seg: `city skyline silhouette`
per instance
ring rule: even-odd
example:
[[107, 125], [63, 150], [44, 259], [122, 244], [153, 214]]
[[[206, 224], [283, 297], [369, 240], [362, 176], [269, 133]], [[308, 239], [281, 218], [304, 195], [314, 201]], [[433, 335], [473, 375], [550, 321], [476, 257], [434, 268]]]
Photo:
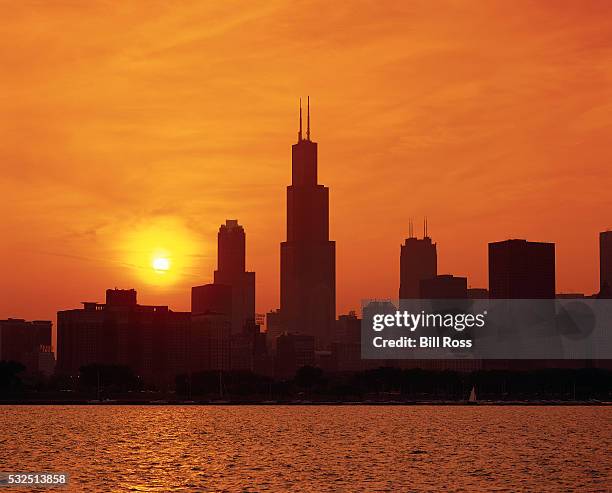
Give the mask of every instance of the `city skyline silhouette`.
[[[253, 372], [257, 367], [265, 374], [271, 373], [271, 360], [279, 374], [291, 375], [295, 373], [296, 347], [305, 347], [314, 359], [315, 351], [338, 351], [334, 344], [355, 346], [352, 335], [348, 340], [336, 340], [337, 330], [345, 333], [343, 317], [336, 318], [336, 244], [329, 239], [329, 189], [318, 181], [318, 145], [311, 137], [310, 98], [307, 96], [307, 123], [304, 137], [301, 98], [299, 105], [299, 126], [297, 142], [292, 145], [291, 182], [287, 187], [286, 210], [287, 237], [280, 245], [280, 299], [276, 311], [270, 309], [267, 324], [256, 315], [256, 273], [247, 270], [247, 237], [244, 228], [237, 219], [228, 219], [220, 226], [217, 237], [217, 265], [212, 282], [191, 287], [191, 308], [183, 311], [174, 309], [169, 304], [143, 305], [137, 302], [135, 289], [106, 289], [106, 302], [84, 301], [82, 309], [58, 309], [57, 325], [58, 369], [59, 373], [76, 375], [83, 366], [100, 363], [121, 364], [133, 369], [139, 368], [138, 374], [161, 385], [169, 385], [174, 376], [189, 371], [242, 369]], [[557, 296], [556, 244], [514, 239], [488, 243], [488, 284], [484, 287], [472, 288], [467, 277], [439, 272], [437, 245], [429, 234], [428, 219], [424, 217], [422, 238], [415, 234], [413, 220], [408, 220], [408, 236], [400, 247], [400, 267], [397, 272], [400, 299], [432, 298], [437, 299], [489, 298], [496, 299], [553, 299]], [[610, 297], [612, 281], [612, 231], [599, 233], [599, 291], [592, 296]], [[175, 260], [171, 255], [160, 250], [153, 255], [152, 268], [156, 275], [165, 275]], [[277, 345], [293, 356], [286, 358], [276, 352]], [[263, 334], [264, 326], [273, 328], [268, 338]], [[584, 293], [570, 296], [584, 297]]]

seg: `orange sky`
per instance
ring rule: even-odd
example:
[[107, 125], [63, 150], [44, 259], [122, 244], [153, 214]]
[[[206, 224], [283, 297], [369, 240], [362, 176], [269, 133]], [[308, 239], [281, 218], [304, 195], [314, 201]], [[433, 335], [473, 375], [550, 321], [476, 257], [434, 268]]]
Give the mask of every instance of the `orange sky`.
[[[279, 305], [279, 243], [285, 235], [285, 187], [290, 181], [290, 146], [297, 137], [297, 97], [311, 94], [314, 140], [319, 142], [320, 181], [331, 188], [331, 237], [337, 241], [338, 312], [357, 307], [361, 298], [397, 296], [400, 246], [410, 217], [429, 216], [430, 234], [438, 244], [439, 272], [468, 276], [472, 287], [487, 286], [486, 242], [514, 237], [557, 242], [557, 291], [595, 291], [598, 281], [597, 232], [612, 225], [612, 2], [595, 2], [328, 2], [272, 1], [260, 2], [1, 2], [0, 51], [0, 194], [4, 211], [1, 233], [0, 317], [55, 318], [55, 310], [77, 307], [82, 300], [102, 300], [106, 287], [136, 287], [141, 304], [168, 304], [175, 309], [189, 309], [189, 286], [211, 282], [216, 256], [216, 231], [225, 218], [237, 218], [247, 229], [248, 267], [257, 272], [257, 308], [260, 313]], [[157, 286], [139, 264], [158, 237], [174, 249], [176, 276]]]

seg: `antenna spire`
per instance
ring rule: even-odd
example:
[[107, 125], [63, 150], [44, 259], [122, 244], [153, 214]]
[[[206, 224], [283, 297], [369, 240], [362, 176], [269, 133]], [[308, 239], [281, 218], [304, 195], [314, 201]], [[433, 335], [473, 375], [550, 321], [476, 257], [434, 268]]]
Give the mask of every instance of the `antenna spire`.
[[302, 140], [302, 101], [300, 96], [299, 105], [299, 127], [298, 138], [298, 142]]
[[306, 140], [310, 141], [310, 119], [309, 100], [309, 96], [307, 96], [307, 123]]

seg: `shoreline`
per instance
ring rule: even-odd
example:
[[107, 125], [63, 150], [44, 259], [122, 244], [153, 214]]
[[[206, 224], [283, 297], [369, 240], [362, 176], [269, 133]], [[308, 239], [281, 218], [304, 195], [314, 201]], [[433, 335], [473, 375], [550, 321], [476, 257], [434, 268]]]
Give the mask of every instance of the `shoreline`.
[[210, 400], [185, 401], [161, 400], [144, 401], [118, 400], [68, 400], [64, 401], [50, 400], [0, 400], [0, 406], [29, 406], [33, 405], [50, 406], [439, 406], [498, 407], [535, 406], [580, 406], [603, 407], [612, 406], [612, 402], [602, 401], [548, 401], [544, 400], [524, 401], [480, 401], [475, 403], [464, 401], [299, 401], [232, 401]]

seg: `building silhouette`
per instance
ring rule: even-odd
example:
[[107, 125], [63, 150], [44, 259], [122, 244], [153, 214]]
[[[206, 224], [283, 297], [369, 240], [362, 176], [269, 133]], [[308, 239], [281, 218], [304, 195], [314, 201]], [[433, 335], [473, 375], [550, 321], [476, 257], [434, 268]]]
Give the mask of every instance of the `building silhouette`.
[[315, 339], [313, 335], [299, 334], [295, 334], [287, 332], [277, 338], [276, 354], [275, 361], [275, 369], [274, 373], [276, 377], [281, 379], [292, 378], [295, 374], [297, 370], [305, 366], [315, 366]]
[[333, 371], [340, 372], [349, 372], [360, 371], [367, 366], [368, 360], [362, 360], [361, 355], [361, 320], [353, 310], [347, 314], [339, 316], [336, 325], [335, 335], [331, 350], [332, 365]]
[[232, 286], [213, 283], [192, 288], [191, 338], [190, 359], [190, 371], [230, 370], [231, 366], [232, 307], [233, 295]]
[[340, 315], [336, 321], [335, 326], [336, 327], [335, 331], [334, 342], [345, 343], [361, 343], [361, 319], [358, 318], [355, 311], [350, 311], [348, 314]]
[[409, 236], [401, 246], [400, 255], [400, 278], [399, 299], [416, 299], [420, 298], [420, 282], [425, 279], [431, 279], [437, 275], [437, 252], [436, 245], [427, 234], [426, 220], [424, 223], [424, 235], [422, 239], [416, 238], [413, 234], [412, 222], [409, 223]]
[[505, 241], [489, 243], [488, 248], [489, 280], [489, 297], [496, 299], [555, 299], [555, 243], [531, 242], [519, 239], [510, 239]]
[[218, 267], [214, 274], [214, 283], [231, 286], [232, 292], [232, 307], [231, 318], [233, 334], [241, 333], [245, 327], [247, 323], [254, 323], [255, 315], [255, 272], [246, 272], [246, 238], [244, 228], [235, 220], [226, 220], [225, 224], [221, 225], [218, 234]]
[[438, 275], [432, 278], [420, 280], [420, 297], [424, 299], [446, 299], [450, 300], [457, 299], [463, 299], [468, 297], [467, 281], [467, 277], [459, 277], [451, 275]]
[[228, 220], [220, 227], [218, 235], [218, 267], [214, 274], [214, 283], [192, 287], [192, 340], [197, 341], [194, 345], [191, 366], [192, 371], [221, 370], [240, 370], [251, 371], [260, 370], [265, 363], [267, 352], [265, 334], [260, 332], [260, 327], [255, 321], [255, 272], [246, 272], [246, 239], [243, 227], [235, 220]]
[[599, 239], [600, 267], [600, 285], [599, 296], [603, 298], [612, 298], [612, 231], [600, 232]]
[[135, 290], [108, 289], [106, 293], [106, 303], [84, 302], [81, 309], [58, 311], [57, 344], [57, 371], [62, 374], [77, 375], [81, 367], [94, 364], [127, 366], [145, 382], [153, 383], [161, 387], [173, 385], [175, 376], [188, 370], [191, 317], [190, 312], [174, 312], [166, 306], [147, 306], [137, 304], [137, 294]]
[[302, 110], [300, 104], [300, 126], [297, 143], [292, 146], [292, 183], [287, 188], [287, 240], [281, 244], [281, 311], [286, 331], [314, 336], [316, 348], [326, 348], [330, 345], [335, 317], [335, 242], [329, 240], [329, 189], [317, 182], [317, 144], [310, 139], [310, 127], [309, 104], [306, 137], [302, 136]]
[[[520, 239], [510, 239], [499, 242], [489, 243], [488, 248], [489, 278], [489, 298], [494, 299], [533, 299], [550, 300], [549, 304], [538, 304], [538, 312], [542, 322], [532, 329], [547, 335], [552, 330], [555, 310], [554, 300], [556, 296], [555, 283], [555, 243], [531, 242]], [[483, 369], [528, 370], [539, 368], [565, 366], [562, 360], [484, 360]], [[551, 338], [547, 343], [550, 354], [560, 351], [560, 341]], [[515, 317], [524, 317], [524, 322], [532, 324], [532, 316], [529, 311], [513, 311]]]
[[210, 313], [217, 314], [223, 314], [231, 322], [233, 299], [232, 287], [225, 284], [220, 284], [213, 283], [204, 285], [192, 287], [191, 296], [191, 312], [193, 316], [205, 315]]
[[250, 371], [262, 375], [271, 375], [273, 372], [272, 359], [268, 352], [266, 333], [261, 332], [259, 324], [252, 322], [248, 322], [242, 333], [232, 335], [230, 343], [231, 344], [230, 353], [231, 369], [235, 371]]
[[285, 332], [285, 326], [280, 309], [279, 309], [269, 311], [266, 315], [266, 339], [268, 347], [272, 352], [276, 352], [276, 342], [277, 338]]
[[191, 324], [191, 333], [189, 353], [189, 371], [195, 372], [202, 371], [220, 370], [227, 371], [231, 370], [231, 343], [232, 339], [231, 330], [231, 319], [229, 315], [210, 311], [205, 313], [192, 315]]
[[48, 375], [54, 372], [55, 360], [52, 350], [52, 323], [48, 321], [30, 321], [9, 318], [5, 320], [0, 320], [0, 361], [12, 361], [20, 363], [25, 367], [25, 371], [30, 374], [41, 373]]

